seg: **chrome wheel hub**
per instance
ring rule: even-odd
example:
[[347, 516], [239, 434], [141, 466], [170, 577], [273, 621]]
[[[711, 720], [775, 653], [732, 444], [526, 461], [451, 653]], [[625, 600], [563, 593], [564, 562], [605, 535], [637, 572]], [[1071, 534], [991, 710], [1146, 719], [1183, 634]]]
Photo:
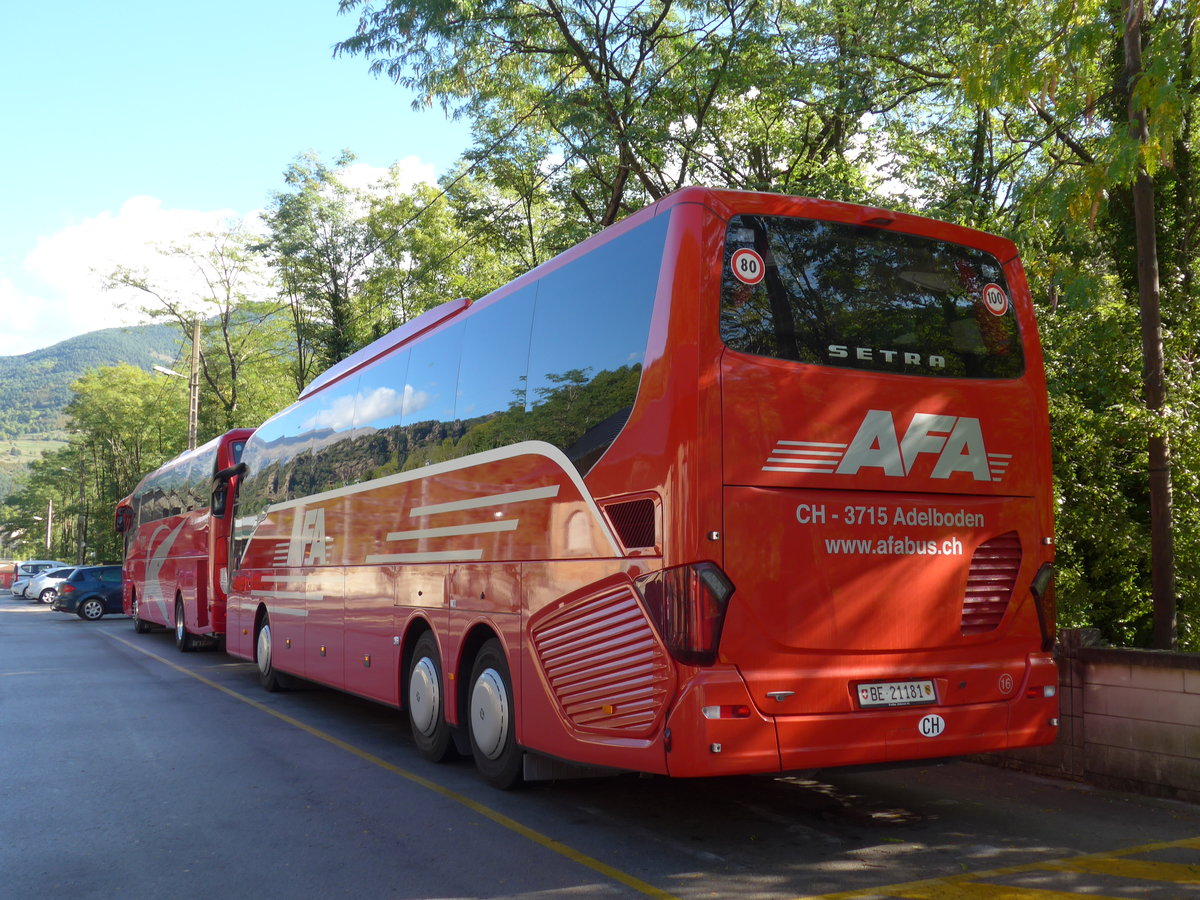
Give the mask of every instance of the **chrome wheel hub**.
[[436, 729], [440, 713], [440, 690], [436, 668], [432, 660], [424, 656], [413, 669], [410, 680], [408, 695], [409, 710], [412, 723], [424, 735], [432, 735]]
[[259, 632], [257, 640], [257, 648], [256, 659], [259, 672], [265, 675], [271, 670], [271, 634], [269, 625], [264, 625]]
[[495, 669], [489, 668], [481, 672], [472, 689], [469, 712], [471, 729], [476, 747], [489, 759], [496, 759], [503, 753], [508, 733], [510, 715], [508, 698], [502, 678]]

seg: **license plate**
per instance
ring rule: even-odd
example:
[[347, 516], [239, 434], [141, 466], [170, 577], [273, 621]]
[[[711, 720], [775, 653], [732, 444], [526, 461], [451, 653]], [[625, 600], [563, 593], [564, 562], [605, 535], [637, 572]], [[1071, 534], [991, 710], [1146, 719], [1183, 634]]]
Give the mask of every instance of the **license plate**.
[[936, 696], [932, 680], [914, 680], [907, 681], [857, 684], [856, 693], [860, 708], [909, 706], [936, 703]]

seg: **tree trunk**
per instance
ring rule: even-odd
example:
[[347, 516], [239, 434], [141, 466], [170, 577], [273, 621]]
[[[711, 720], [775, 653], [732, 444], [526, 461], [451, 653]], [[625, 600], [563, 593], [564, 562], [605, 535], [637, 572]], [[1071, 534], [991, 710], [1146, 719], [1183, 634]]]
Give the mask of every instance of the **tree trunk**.
[[[1177, 632], [1172, 519], [1171, 457], [1167, 422], [1162, 417], [1166, 397], [1155, 217], [1155, 185], [1142, 160], [1133, 187], [1140, 317], [1144, 364], [1143, 371], [1146, 405], [1151, 415], [1151, 431], [1148, 440], [1151, 537], [1151, 572], [1153, 611], [1153, 646], [1157, 649], [1175, 649]], [[1144, 16], [1144, 0], [1126, 0], [1124, 45], [1131, 134], [1141, 145], [1147, 143], [1149, 135], [1146, 109], [1137, 101], [1137, 81], [1142, 74], [1141, 27]]]

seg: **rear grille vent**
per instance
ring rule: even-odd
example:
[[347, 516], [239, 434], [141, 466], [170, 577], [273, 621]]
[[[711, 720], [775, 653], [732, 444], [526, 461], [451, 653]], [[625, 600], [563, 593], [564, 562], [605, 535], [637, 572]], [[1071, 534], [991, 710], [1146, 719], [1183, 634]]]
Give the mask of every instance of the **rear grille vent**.
[[645, 736], [656, 728], [673, 687], [669, 662], [631, 587], [619, 586], [568, 604], [532, 622], [530, 632], [536, 656], [552, 692], [566, 718], [578, 729], [623, 736]]
[[963, 635], [973, 635], [991, 632], [998, 628], [1009, 605], [1021, 561], [1021, 546], [1017, 532], [1009, 532], [978, 546], [972, 558], [962, 610], [961, 631]]
[[654, 501], [648, 498], [639, 499], [608, 504], [604, 507], [618, 537], [626, 549], [637, 549], [652, 548], [657, 544]]

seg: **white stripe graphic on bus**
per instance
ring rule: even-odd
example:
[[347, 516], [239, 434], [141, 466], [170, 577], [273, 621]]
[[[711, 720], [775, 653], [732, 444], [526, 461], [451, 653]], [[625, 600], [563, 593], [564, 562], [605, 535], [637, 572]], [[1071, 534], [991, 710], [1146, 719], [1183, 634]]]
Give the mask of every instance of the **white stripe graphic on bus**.
[[[599, 509], [575, 467], [560, 449], [545, 441], [526, 441], [520, 443], [426, 466], [414, 471], [402, 472], [365, 482], [290, 500], [270, 506], [261, 518], [283, 511], [325, 502], [398, 484], [432, 478], [482, 465], [525, 456], [541, 456], [554, 463], [575, 486], [613, 557], [622, 555], [610, 525]], [[485, 508], [557, 497], [560, 490], [559, 484], [469, 498], [463, 500], [417, 507], [410, 510], [410, 517], [434, 515], [442, 513]], [[290, 542], [276, 543], [276, 554], [291, 546]], [[364, 562], [384, 562], [377, 556], [370, 556]], [[440, 561], [405, 558], [405, 562]], [[475, 556], [462, 559], [477, 559], [481, 557]]]

